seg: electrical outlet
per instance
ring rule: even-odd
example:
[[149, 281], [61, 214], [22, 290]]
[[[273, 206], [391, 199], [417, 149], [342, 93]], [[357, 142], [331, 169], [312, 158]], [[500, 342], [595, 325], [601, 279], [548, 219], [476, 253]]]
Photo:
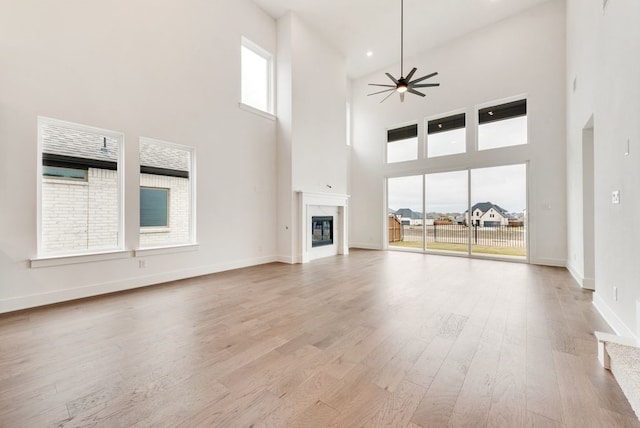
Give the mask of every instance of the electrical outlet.
[[612, 192], [612, 204], [620, 204], [620, 191], [618, 190], [616, 190]]
[[147, 266], [146, 260], [142, 259], [140, 260], [139, 261], [139, 268], [142, 269], [146, 268]]
[[613, 297], [614, 301], [618, 301], [618, 291], [617, 287], [614, 286], [613, 289]]

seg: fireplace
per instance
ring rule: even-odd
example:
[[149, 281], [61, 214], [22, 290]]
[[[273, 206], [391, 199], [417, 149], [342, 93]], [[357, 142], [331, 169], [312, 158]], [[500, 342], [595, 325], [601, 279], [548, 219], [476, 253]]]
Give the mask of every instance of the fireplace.
[[298, 218], [295, 235], [297, 253], [291, 261], [293, 263], [305, 263], [316, 259], [338, 255], [349, 254], [348, 237], [348, 195], [306, 192], [298, 191]]
[[313, 216], [312, 219], [311, 229], [312, 237], [312, 247], [318, 247], [328, 245], [333, 245], [333, 216]]

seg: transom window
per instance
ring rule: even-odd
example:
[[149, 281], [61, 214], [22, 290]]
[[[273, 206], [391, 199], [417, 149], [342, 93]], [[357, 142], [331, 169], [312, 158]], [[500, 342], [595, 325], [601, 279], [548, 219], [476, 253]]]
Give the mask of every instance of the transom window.
[[387, 163], [394, 163], [415, 160], [418, 158], [418, 128], [416, 124], [406, 126], [387, 130]]
[[269, 52], [247, 39], [243, 37], [241, 47], [241, 103], [245, 105], [267, 113], [273, 114], [273, 95], [272, 56]]
[[427, 142], [427, 157], [431, 158], [436, 157], [462, 153], [466, 153], [466, 117], [464, 113], [428, 121]]
[[482, 150], [527, 144], [527, 100], [520, 100], [503, 104], [483, 108], [478, 111], [478, 150]]

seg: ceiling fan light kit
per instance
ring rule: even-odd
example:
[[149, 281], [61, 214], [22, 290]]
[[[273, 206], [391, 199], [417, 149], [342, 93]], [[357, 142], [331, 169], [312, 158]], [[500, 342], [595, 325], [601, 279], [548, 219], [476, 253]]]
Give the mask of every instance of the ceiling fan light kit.
[[414, 88], [436, 87], [440, 85], [439, 83], [419, 83], [439, 74], [437, 72], [412, 80], [411, 79], [417, 70], [417, 68], [413, 68], [405, 78], [404, 75], [404, 68], [403, 64], [404, 58], [404, 0], [401, 0], [401, 71], [399, 79], [394, 78], [390, 73], [384, 73], [394, 84], [370, 84], [368, 85], [389, 88], [369, 94], [368, 96], [387, 93], [389, 94], [381, 100], [381, 104], [395, 92], [399, 93], [401, 102], [404, 102], [405, 93], [409, 93], [423, 97], [426, 95]]

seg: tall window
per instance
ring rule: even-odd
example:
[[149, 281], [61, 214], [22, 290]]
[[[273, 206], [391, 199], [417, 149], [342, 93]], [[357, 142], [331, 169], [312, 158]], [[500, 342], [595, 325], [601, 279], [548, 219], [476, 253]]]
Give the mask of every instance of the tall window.
[[393, 163], [414, 160], [418, 159], [418, 142], [417, 133], [418, 135], [417, 123], [399, 128], [391, 129], [387, 131], [387, 163]]
[[466, 115], [463, 113], [451, 116], [428, 121], [427, 142], [427, 157], [431, 158], [441, 156], [463, 153], [466, 151]]
[[478, 111], [478, 150], [482, 150], [527, 144], [527, 103], [525, 99], [517, 101], [483, 108]]
[[241, 47], [241, 103], [267, 113], [273, 114], [273, 96], [272, 55], [268, 52], [249, 40], [243, 37]]
[[195, 241], [193, 226], [194, 185], [193, 176], [193, 149], [188, 147], [146, 138], [142, 138], [140, 142], [140, 248], [186, 244], [191, 243]]
[[122, 209], [122, 176], [121, 163], [123, 135], [117, 132], [46, 118], [39, 118], [39, 153], [40, 159], [38, 252], [40, 256], [92, 253], [108, 250], [121, 249], [123, 245]]

